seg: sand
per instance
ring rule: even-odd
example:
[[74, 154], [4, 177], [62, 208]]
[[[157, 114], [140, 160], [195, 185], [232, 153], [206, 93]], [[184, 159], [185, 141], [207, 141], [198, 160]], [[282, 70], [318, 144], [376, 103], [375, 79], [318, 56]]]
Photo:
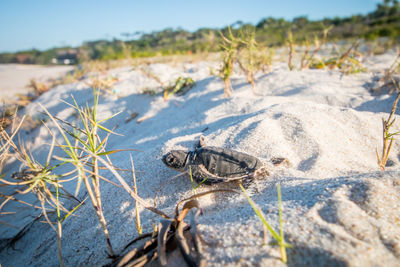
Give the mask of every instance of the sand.
[[[256, 96], [242, 74], [236, 74], [232, 79], [234, 94], [229, 98], [223, 97], [223, 82], [218, 78], [210, 75], [210, 68], [216, 68], [218, 64], [211, 62], [143, 65], [167, 84], [179, 76], [191, 77], [198, 83], [185, 96], [174, 96], [164, 102], [162, 95], [149, 96], [141, 93], [146, 89], [159, 90], [160, 84], [135, 67], [125, 67], [111, 70], [102, 77], [117, 77], [118, 81], [113, 86], [113, 94], [102, 94], [99, 109], [101, 118], [105, 118], [117, 112], [122, 113], [105, 123], [108, 128], [117, 125], [115, 131], [124, 136], [112, 136], [107, 144], [109, 149], [137, 149], [143, 152], [131, 152], [135, 163], [139, 195], [148, 202], [171, 215], [178, 201], [192, 195], [191, 182], [185, 177], [171, 178], [179, 173], [165, 167], [161, 161], [161, 156], [172, 149], [191, 149], [199, 136], [203, 134], [210, 145], [230, 148], [256, 156], [267, 164], [272, 157], [286, 157], [290, 164], [277, 167], [269, 166], [271, 175], [249, 190], [253, 199], [262, 209], [271, 225], [278, 230], [278, 208], [276, 184], [281, 184], [285, 234], [286, 240], [294, 247], [287, 250], [289, 266], [400, 266], [400, 182], [399, 161], [400, 142], [395, 142], [391, 152], [390, 165], [385, 171], [379, 171], [374, 149], [381, 148], [381, 119], [388, 116], [395, 96], [387, 94], [372, 94], [369, 88], [374, 73], [391, 64], [395, 54], [391, 53], [366, 59], [365, 63], [371, 72], [343, 76], [339, 71], [317, 70], [289, 71], [285, 63], [275, 63], [269, 73], [257, 73]], [[199, 219], [198, 231], [205, 241], [204, 256], [210, 266], [241, 265], [281, 266], [279, 247], [263, 244], [262, 224], [243, 195], [225, 193], [201, 199], [203, 214]], [[58, 266], [56, 234], [48, 225], [37, 222], [30, 223], [40, 212], [15, 203], [7, 204], [3, 211], [19, 211], [16, 215], [1, 216], [0, 219], [14, 225], [14, 229], [0, 224], [0, 236], [3, 246], [25, 226], [29, 224], [29, 229], [12, 247], [3, 247], [0, 256], [1, 266]], [[106, 246], [103, 234], [90, 203], [86, 202], [63, 226], [63, 254], [67, 266], [100, 266], [109, 262], [105, 255]], [[124, 190], [102, 182], [103, 208], [110, 232], [112, 245], [117, 252], [136, 236], [134, 202]], [[71, 102], [71, 94], [83, 105], [92, 101], [92, 91], [84, 80], [76, 83], [58, 86], [42, 95], [23, 111], [29, 114], [40, 114], [40, 102], [55, 116], [74, 122], [73, 110], [60, 100]], [[44, 126], [20, 133], [39, 162], [45, 161], [51, 137]], [[152, 231], [152, 223], [157, 224], [161, 217], [141, 208], [141, 216], [144, 232]], [[129, 168], [129, 151], [111, 155], [113, 163], [121, 168]], [[232, 184], [199, 187], [199, 192], [217, 188], [236, 188]], [[5, 168], [8, 173], [16, 171], [20, 166], [12, 162]], [[132, 184], [130, 173], [121, 173], [128, 183]], [[110, 173], [104, 172], [105, 176], [117, 183]], [[392, 128], [400, 130], [400, 124], [397, 120]], [[139, 114], [137, 118], [128, 120], [134, 112]], [[66, 186], [72, 191], [76, 187], [72, 184]], [[274, 241], [269, 234], [267, 242]], [[162, 184], [166, 185], [157, 193]]]
[[72, 70], [73, 70], [73, 66], [46, 66], [34, 65], [12, 64], [0, 64], [0, 99], [8, 100], [6, 99], [17, 99], [16, 94], [29, 94], [32, 90], [27, 87], [27, 86], [32, 78], [37, 82], [45, 82], [49, 79], [55, 79], [63, 75]]

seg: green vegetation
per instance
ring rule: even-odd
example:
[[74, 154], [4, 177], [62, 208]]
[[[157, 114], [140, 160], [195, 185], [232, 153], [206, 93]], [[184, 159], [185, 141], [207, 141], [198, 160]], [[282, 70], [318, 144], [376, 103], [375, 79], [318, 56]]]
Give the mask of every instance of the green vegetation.
[[[10, 133], [0, 126], [0, 168], [11, 155], [17, 159], [25, 168], [5, 179], [7, 173], [0, 173], [0, 186], [9, 186], [14, 191], [7, 195], [0, 195], [4, 200], [0, 206], [0, 212], [8, 201], [15, 201], [41, 210], [46, 221], [57, 234], [57, 243], [60, 266], [64, 266], [63, 262], [61, 241], [62, 233], [62, 223], [83, 204], [85, 200], [81, 201], [76, 197], [80, 191], [82, 181], [85, 187], [104, 233], [108, 249], [108, 253], [111, 257], [115, 255], [111, 243], [105, 217], [103, 212], [100, 185], [100, 180], [119, 186], [106, 178], [100, 175], [100, 168], [106, 168], [113, 174], [127, 192], [135, 199], [136, 205], [140, 204], [143, 207], [165, 218], [170, 218], [162, 212], [150, 206], [137, 195], [137, 190], [134, 176], [134, 191], [118, 173], [107, 155], [122, 151], [124, 150], [106, 150], [108, 137], [115, 132], [104, 127], [102, 123], [114, 116], [101, 120], [97, 120], [99, 97], [99, 90], [94, 90], [94, 102], [92, 107], [80, 107], [74, 99], [74, 104], [65, 103], [75, 110], [79, 117], [81, 126], [76, 126], [50, 114], [45, 107], [41, 105], [46, 114], [54, 124], [63, 138], [63, 142], [59, 142], [56, 137], [56, 133], [51, 130], [44, 121], [43, 124], [49, 131], [53, 138], [48, 154], [46, 162], [42, 164], [33, 158], [30, 152], [26, 150], [23, 141], [17, 144], [13, 141], [26, 117], [22, 117], [18, 124], [14, 116], [13, 126]], [[41, 206], [36, 206], [16, 198], [18, 194], [28, 194], [33, 193], [40, 202]], [[60, 197], [71, 199], [78, 202], [72, 210], [65, 209]], [[69, 182], [75, 182], [76, 190], [74, 196], [64, 189], [63, 184]], [[59, 166], [72, 165], [73, 167], [71, 171], [59, 173]], [[65, 155], [61, 156], [52, 154], [55, 146], [61, 148]], [[138, 207], [137, 212], [137, 223], [138, 231], [141, 232], [141, 228]], [[60, 162], [54, 165], [49, 164], [52, 158]], [[56, 222], [51, 220], [50, 214], [55, 215]], [[107, 134], [101, 139], [100, 130]], [[0, 222], [10, 227], [14, 227], [6, 222]], [[134, 174], [134, 168], [132, 162], [132, 173]]]
[[277, 184], [278, 203], [279, 217], [279, 221], [280, 229], [279, 234], [276, 232], [266, 220], [261, 210], [253, 201], [246, 192], [242, 184], [239, 184], [240, 187], [254, 211], [257, 215], [263, 224], [271, 234], [272, 236], [276, 241], [280, 247], [281, 257], [282, 262], [287, 263], [287, 259], [286, 248], [291, 248], [292, 246], [290, 244], [286, 243], [284, 239], [283, 226], [281, 196], [280, 184]]
[[[59, 58], [61, 54], [72, 53], [75, 58], [71, 63], [80, 63], [90, 60], [99, 60], [103, 61], [130, 58], [185, 54], [189, 54], [205, 52], [218, 52], [222, 37], [217, 34], [221, 31], [224, 36], [229, 36], [229, 27], [221, 29], [202, 28], [194, 32], [189, 32], [182, 29], [175, 29], [168, 28], [164, 30], [150, 33], [127, 35], [129, 37], [136, 37], [136, 39], [125, 41], [115, 39], [111, 41], [103, 40], [87, 42], [75, 49], [69, 47], [55, 48], [44, 51], [31, 50], [14, 53], [0, 53], [0, 63], [51, 64], [53, 58]], [[249, 27], [254, 28], [256, 42], [262, 46], [275, 47], [286, 45], [288, 37], [288, 31], [292, 33], [293, 43], [305, 44], [326, 29], [330, 29], [326, 42], [349, 39], [355, 39], [376, 40], [382, 37], [388, 38], [390, 42], [398, 42], [400, 34], [400, 5], [398, 0], [386, 0], [378, 4], [376, 10], [366, 15], [355, 15], [345, 18], [336, 17], [313, 21], [304, 16], [294, 18], [291, 22], [281, 18], [265, 18], [255, 25], [245, 24], [239, 21], [231, 25], [232, 31], [234, 35]]]
[[191, 168], [189, 165], [189, 175], [191, 182], [192, 188], [194, 195], [196, 194], [196, 190], [207, 180], [207, 177], [203, 179], [200, 183], [196, 185], [196, 184], [193, 178]]
[[195, 85], [195, 81], [192, 78], [188, 77], [178, 77], [172, 85], [164, 89], [164, 98], [165, 102], [171, 95], [183, 95], [187, 92]]
[[220, 33], [222, 40], [221, 48], [223, 52], [223, 60], [222, 58], [223, 63], [221, 69], [219, 70], [219, 74], [224, 82], [224, 96], [232, 96], [233, 90], [230, 79], [231, 75], [232, 75], [234, 63], [237, 61], [237, 56], [238, 50], [240, 43], [240, 39], [234, 36], [232, 32], [231, 28], [228, 28], [228, 34], [226, 38], [221, 31]]

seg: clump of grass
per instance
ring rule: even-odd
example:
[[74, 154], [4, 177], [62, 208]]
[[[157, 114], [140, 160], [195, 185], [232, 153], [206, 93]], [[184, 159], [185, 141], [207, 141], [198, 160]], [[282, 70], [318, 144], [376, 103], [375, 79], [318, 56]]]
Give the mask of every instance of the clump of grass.
[[232, 96], [233, 90], [231, 83], [230, 78], [233, 72], [233, 68], [234, 64], [237, 60], [237, 50], [239, 46], [240, 42], [238, 38], [234, 36], [230, 27], [228, 27], [228, 37], [224, 36], [222, 32], [219, 32], [222, 38], [223, 42], [220, 46], [223, 52], [223, 63], [222, 67], [219, 72], [224, 82], [224, 96]]
[[277, 186], [278, 199], [279, 221], [280, 229], [279, 234], [276, 232], [266, 220], [261, 210], [253, 201], [249, 196], [244, 188], [242, 184], [239, 184], [240, 187], [253, 209], [263, 224], [268, 230], [276, 241], [280, 248], [282, 262], [287, 263], [287, 259], [286, 248], [290, 248], [291, 246], [290, 244], [286, 243], [284, 239], [283, 226], [282, 212], [281, 195], [280, 185], [278, 183]]
[[255, 37], [255, 32], [254, 30], [251, 32], [245, 33], [239, 41], [245, 45], [245, 49], [242, 49], [240, 56], [238, 60], [238, 63], [240, 67], [245, 74], [247, 80], [251, 85], [253, 94], [255, 94], [255, 74], [261, 67], [261, 61], [257, 60], [257, 56], [256, 54], [258, 46]]
[[48, 85], [47, 84], [42, 82], [38, 82], [34, 79], [31, 79], [28, 85], [28, 87], [32, 88], [33, 89], [36, 96], [38, 96], [42, 94], [50, 89]]
[[357, 49], [359, 44], [355, 41], [346, 51], [341, 54], [332, 57], [326, 60], [322, 60], [315, 62], [310, 65], [310, 68], [328, 68], [332, 70], [335, 69], [339, 69], [342, 73], [347, 74], [352, 74], [366, 71], [366, 68], [364, 67], [359, 59], [362, 55]]
[[[70, 211], [67, 210], [60, 201], [60, 196], [71, 198], [78, 200], [65, 190], [61, 184], [69, 181], [62, 175], [55, 175], [53, 170], [59, 166], [50, 166], [50, 161], [53, 151], [54, 143], [54, 139], [49, 151], [46, 163], [43, 165], [36, 161], [31, 154], [27, 152], [22, 142], [18, 147], [14, 142], [13, 139], [18, 131], [21, 127], [24, 121], [25, 117], [23, 117], [16, 129], [12, 130], [11, 136], [2, 127], [0, 130], [0, 138], [1, 144], [0, 155], [2, 163], [6, 160], [11, 150], [17, 160], [27, 167], [19, 172], [14, 173], [11, 177], [15, 182], [1, 178], [0, 181], [7, 186], [15, 186], [15, 192], [8, 196], [2, 195], [5, 200], [0, 204], [0, 210], [5, 206], [8, 201], [13, 200], [33, 207], [40, 208], [44, 217], [49, 225], [57, 234], [57, 240], [58, 254], [60, 266], [64, 266], [62, 254], [61, 242], [62, 232], [62, 222], [76, 210], [83, 202]], [[38, 207], [17, 199], [16, 194], [24, 195], [24, 194], [33, 193], [42, 205]], [[52, 222], [48, 216], [49, 212], [53, 212], [55, 208], [57, 215], [57, 228], [54, 227]], [[61, 210], [67, 215], [61, 218]], [[64, 190], [65, 194], [60, 194], [60, 189]]]
[[390, 130], [395, 121], [395, 118], [393, 118], [395, 111], [396, 111], [398, 102], [400, 98], [400, 86], [394, 81], [393, 81], [396, 86], [398, 91], [399, 91], [396, 98], [393, 103], [391, 111], [387, 120], [386, 120], [382, 118], [383, 136], [382, 134], [383, 142], [382, 152], [380, 156], [377, 148], [376, 150], [376, 157], [377, 155], [378, 164], [381, 170], [385, 170], [385, 169], [389, 156], [393, 143], [395, 139], [394, 138], [395, 136], [400, 134], [400, 131], [396, 132], [390, 132]]
[[[79, 191], [82, 181], [84, 184], [104, 233], [106, 239], [109, 255], [111, 257], [115, 256], [111, 243], [105, 217], [102, 209], [100, 185], [100, 179], [115, 185], [117, 185], [99, 174], [99, 163], [101, 163], [105, 169], [109, 170], [119, 182], [124, 190], [139, 204], [143, 207], [165, 218], [169, 218], [164, 213], [149, 205], [137, 195], [119, 174], [114, 166], [109, 159], [108, 155], [126, 150], [106, 150], [106, 145], [110, 134], [116, 134], [111, 130], [104, 127], [102, 123], [117, 115], [117, 114], [102, 120], [98, 120], [97, 116], [99, 96], [99, 91], [94, 89], [94, 101], [93, 108], [86, 107], [81, 109], [73, 97], [74, 105], [68, 104], [78, 112], [83, 125], [82, 129], [77, 128], [66, 122], [61, 122], [66, 126], [73, 127], [73, 131], [67, 129], [58, 122], [61, 120], [54, 117], [42, 106], [45, 111], [52, 121], [57, 127], [64, 139], [65, 144], [58, 144], [66, 154], [66, 157], [56, 157], [64, 163], [71, 163], [76, 169], [72, 172], [75, 174], [74, 178], [78, 178], [76, 188], [76, 195]], [[105, 131], [107, 135], [104, 139], [100, 139], [99, 134], [99, 130]], [[69, 136], [75, 142], [71, 142]]]
[[274, 54], [274, 50], [271, 48], [263, 47], [265, 48], [260, 47], [258, 52], [257, 57], [260, 63], [260, 68], [262, 72], [266, 73], [271, 70], [272, 63]]
[[179, 95], [183, 95], [189, 91], [195, 84], [195, 82], [192, 78], [188, 77], [178, 77], [173, 84], [173, 85], [167, 87], [164, 91], [164, 101], [166, 101], [170, 96], [175, 94]]
[[400, 82], [400, 78], [398, 74], [399, 72], [400, 74], [400, 65], [399, 61], [400, 57], [400, 50], [398, 50], [397, 55], [395, 59], [389, 68], [385, 69], [384, 72], [383, 76], [381, 77], [376, 81], [379, 86], [376, 88], [371, 90], [375, 90], [379, 91], [383, 89], [385, 89], [389, 91], [389, 95], [398, 90], [397, 85], [396, 83]]
[[306, 42], [306, 49], [303, 54], [301, 61], [300, 68], [302, 70], [310, 67], [310, 66], [315, 60], [314, 58], [316, 55], [326, 43], [328, 33], [332, 26], [328, 27], [324, 27], [323, 31], [322, 32], [322, 38], [321, 42], [317, 35], [314, 38], [314, 50], [310, 53], [309, 44], [307, 40]]
[[286, 42], [287, 45], [289, 50], [288, 55], [288, 65], [290, 71], [291, 69], [291, 72], [294, 68], [293, 62], [293, 58], [295, 53], [295, 45], [293, 39], [293, 35], [291, 31], [289, 31], [288, 34]]
[[[75, 109], [81, 120], [82, 128], [77, 127], [50, 114], [43, 105], [42, 108], [59, 131], [65, 143], [58, 142], [55, 133], [44, 123], [53, 137], [53, 143], [50, 149], [47, 162], [43, 165], [34, 160], [32, 156], [24, 149], [20, 150], [12, 140], [21, 126], [25, 118], [24, 116], [10, 136], [3, 128], [0, 132], [1, 141], [0, 158], [6, 157], [10, 149], [14, 149], [17, 159], [28, 167], [22, 171], [12, 176], [18, 182], [12, 182], [1, 178], [5, 175], [0, 176], [2, 182], [10, 186], [25, 186], [24, 190], [18, 190], [10, 196], [0, 196], [6, 199], [0, 206], [0, 210], [9, 201], [17, 201], [23, 203], [15, 198], [15, 194], [23, 194], [32, 193], [36, 194], [41, 203], [41, 208], [48, 224], [57, 232], [57, 242], [59, 250], [60, 265], [63, 266], [61, 249], [62, 223], [69, 216], [80, 206], [82, 202], [70, 212], [64, 208], [60, 200], [61, 196], [76, 199], [73, 195], [64, 190], [61, 183], [72, 181], [76, 181], [76, 188], [75, 195], [77, 195], [83, 182], [104, 233], [109, 256], [115, 256], [111, 243], [102, 207], [100, 185], [100, 179], [108, 182], [114, 185], [118, 185], [101, 176], [99, 172], [100, 168], [106, 168], [115, 176], [125, 190], [143, 207], [165, 218], [170, 218], [165, 214], [149, 205], [134, 192], [117, 172], [117, 168], [111, 163], [108, 155], [124, 150], [115, 150], [107, 151], [106, 146], [109, 136], [114, 132], [104, 127], [102, 123], [112, 117], [101, 120], [97, 118], [99, 95], [99, 90], [94, 90], [94, 103], [91, 109], [88, 104], [85, 108], [79, 107], [73, 96], [74, 105], [68, 104]], [[55, 174], [55, 169], [66, 164], [71, 164], [75, 167], [71, 172], [60, 174]], [[66, 156], [60, 157], [52, 154], [55, 143], [65, 152]], [[51, 212], [56, 212], [57, 220], [57, 229], [47, 214]], [[50, 166], [50, 157], [60, 161], [56, 166]], [[99, 130], [105, 131], [107, 135], [101, 140]], [[62, 217], [61, 210], [67, 215]], [[60, 193], [60, 189], [66, 193]], [[49, 209], [48, 205], [54, 209]]]
[[[74, 165], [78, 180], [75, 195], [79, 192], [81, 182], [83, 181], [105, 236], [109, 255], [114, 256], [106, 220], [102, 208], [100, 185], [100, 176], [97, 156], [102, 156], [117, 152], [118, 151], [106, 151], [105, 147], [108, 139], [108, 136], [102, 140], [99, 137], [99, 129], [103, 130], [109, 133], [114, 133], [100, 124], [112, 117], [99, 121], [97, 118], [97, 114], [99, 98], [99, 90], [94, 90], [94, 99], [93, 108], [80, 108], [73, 97], [74, 105], [70, 105], [79, 113], [83, 126], [83, 130], [74, 128], [75, 132], [69, 131], [62, 127], [59, 123], [47, 110], [43, 105], [42, 107], [53, 122], [55, 123], [63, 137], [66, 145], [58, 144], [67, 155], [67, 158], [56, 157], [64, 163], [70, 163]], [[75, 142], [73, 146], [66, 134], [70, 135]]]

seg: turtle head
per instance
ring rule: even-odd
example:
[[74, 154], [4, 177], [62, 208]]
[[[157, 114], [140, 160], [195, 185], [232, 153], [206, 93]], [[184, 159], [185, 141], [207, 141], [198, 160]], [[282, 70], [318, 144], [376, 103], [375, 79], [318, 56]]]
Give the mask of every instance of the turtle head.
[[187, 162], [187, 158], [189, 154], [189, 153], [182, 150], [172, 150], [172, 151], [164, 155], [162, 158], [163, 163], [168, 167], [174, 169], [178, 171], [183, 171], [185, 167]]

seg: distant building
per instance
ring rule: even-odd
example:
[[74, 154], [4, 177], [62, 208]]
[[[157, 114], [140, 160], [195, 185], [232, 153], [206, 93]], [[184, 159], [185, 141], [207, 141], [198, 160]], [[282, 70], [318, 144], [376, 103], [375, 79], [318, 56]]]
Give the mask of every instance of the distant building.
[[76, 64], [78, 60], [78, 51], [75, 49], [69, 49], [65, 50], [61, 50], [57, 51], [56, 56], [56, 57], [52, 59], [52, 63], [57, 64], [62, 64], [69, 65]]
[[15, 63], [22, 64], [31, 64], [33, 63], [32, 56], [33, 55], [25, 54], [16, 54], [14, 58]]

